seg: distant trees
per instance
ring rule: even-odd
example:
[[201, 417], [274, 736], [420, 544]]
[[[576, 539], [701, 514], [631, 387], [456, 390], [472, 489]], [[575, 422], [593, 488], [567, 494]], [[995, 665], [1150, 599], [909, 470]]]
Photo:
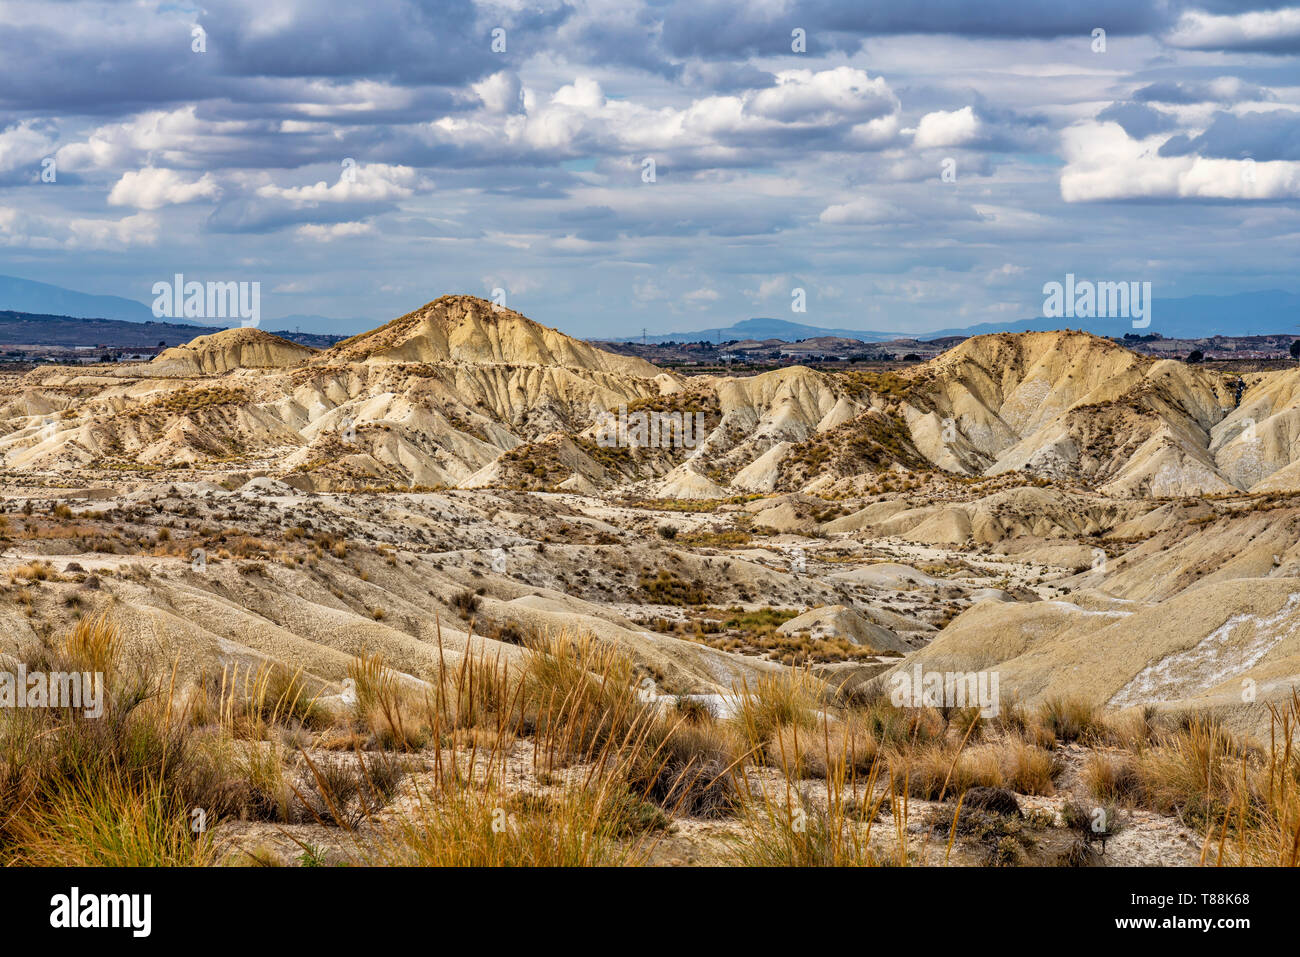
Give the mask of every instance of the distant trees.
[[1292, 341], [1289, 351], [1291, 356], [1296, 359], [1300, 360], [1300, 339]]
[[1194, 350], [1187, 356], [1185, 361], [1189, 364], [1196, 364], [1202, 362], [1204, 359], [1204, 355], [1202, 351], [1198, 349]]

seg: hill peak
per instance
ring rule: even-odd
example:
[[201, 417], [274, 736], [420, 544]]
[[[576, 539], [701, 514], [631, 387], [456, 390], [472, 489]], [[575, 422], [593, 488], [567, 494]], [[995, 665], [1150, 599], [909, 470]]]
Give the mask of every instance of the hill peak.
[[199, 336], [185, 344], [167, 349], [154, 358], [151, 364], [159, 367], [161, 371], [188, 374], [218, 374], [237, 368], [282, 368], [298, 365], [317, 351], [256, 328], [236, 327]]
[[461, 362], [561, 366], [647, 377], [659, 375], [662, 370], [643, 360], [606, 352], [528, 318], [518, 312], [475, 296], [462, 294], [442, 296], [371, 331], [340, 342], [319, 357], [318, 362], [417, 363], [457, 361]]

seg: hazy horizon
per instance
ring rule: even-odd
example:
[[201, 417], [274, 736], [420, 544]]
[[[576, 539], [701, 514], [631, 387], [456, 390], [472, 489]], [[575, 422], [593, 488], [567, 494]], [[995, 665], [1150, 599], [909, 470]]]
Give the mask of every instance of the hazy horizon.
[[432, 7], [399, 0], [377, 7], [317, 3], [258, 20], [254, 3], [216, 2], [202, 9], [86, 3], [6, 5], [0, 135], [0, 273], [150, 303], [152, 285], [180, 273], [201, 281], [261, 283], [263, 314], [391, 318], [446, 292], [500, 293], [511, 308], [580, 337], [683, 333], [765, 315], [816, 326], [910, 334], [1041, 315], [1044, 285], [1072, 274], [1100, 282], [1148, 283], [1159, 300], [1273, 289], [1293, 291], [1300, 185], [1300, 11], [1263, 4], [1024, 3], [989, 11], [954, 3], [917, 9], [841, 3], [776, 4], [738, 14], [719, 4], [542, 3], [525, 11], [461, 2]]

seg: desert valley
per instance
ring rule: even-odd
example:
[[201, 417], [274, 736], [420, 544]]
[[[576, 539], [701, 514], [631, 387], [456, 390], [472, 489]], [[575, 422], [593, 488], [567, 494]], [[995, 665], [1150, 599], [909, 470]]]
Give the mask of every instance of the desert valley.
[[[122, 863], [755, 863], [1110, 864], [1295, 863], [1300, 818], [1293, 733], [1300, 659], [1300, 369], [1243, 373], [1140, 355], [1081, 331], [1006, 333], [970, 338], [934, 359], [893, 373], [785, 368], [748, 376], [674, 375], [638, 358], [606, 352], [481, 299], [457, 294], [320, 352], [248, 327], [205, 335], [145, 363], [39, 368], [0, 380], [0, 609], [8, 668], [63, 664], [106, 675], [105, 722], [48, 709], [5, 725], [0, 852], [9, 862]], [[641, 442], [622, 425], [637, 418], [697, 425], [687, 441]], [[99, 826], [127, 819], [132, 839], [105, 841]]]

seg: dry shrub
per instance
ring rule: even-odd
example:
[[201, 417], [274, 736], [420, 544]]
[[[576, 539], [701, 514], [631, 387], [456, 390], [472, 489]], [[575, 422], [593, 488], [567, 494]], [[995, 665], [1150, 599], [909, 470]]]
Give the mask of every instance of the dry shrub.
[[1105, 741], [1109, 730], [1104, 720], [1103, 708], [1084, 699], [1064, 696], [1054, 696], [1043, 701], [1039, 708], [1039, 720], [1059, 741], [1065, 743], [1080, 742], [1084, 743]]
[[1159, 737], [1160, 729], [1157, 718], [1158, 712], [1153, 705], [1126, 709], [1118, 714], [1106, 716], [1104, 722], [1108, 731], [1107, 737], [1117, 746], [1134, 753], [1140, 753]]
[[1270, 704], [1270, 747], [1266, 761], [1257, 760], [1255, 755], [1242, 755], [1231, 801], [1220, 819], [1209, 827], [1202, 855], [1203, 861], [1224, 864], [1296, 867], [1300, 862], [1300, 751], [1295, 737], [1300, 729], [1300, 694], [1293, 689], [1290, 698], [1280, 704]]
[[1220, 817], [1231, 801], [1240, 750], [1231, 735], [1216, 721], [1207, 718], [1197, 720], [1162, 737], [1158, 744], [1138, 757], [1138, 772], [1146, 802], [1154, 810], [1167, 814], [1178, 813], [1191, 823], [1200, 824]]
[[760, 752], [781, 729], [792, 726], [810, 729], [816, 726], [816, 711], [820, 703], [820, 683], [804, 670], [784, 670], [760, 677], [753, 682], [746, 681], [733, 692], [737, 702], [737, 709], [733, 720], [753, 749]]
[[644, 738], [654, 720], [657, 708], [638, 691], [636, 672], [631, 662], [612, 647], [587, 635], [576, 635], [564, 630], [539, 636], [533, 644], [525, 671], [524, 705], [526, 722], [536, 729], [545, 751], [588, 760], [608, 747], [625, 748]]
[[117, 626], [105, 614], [93, 618], [87, 617], [78, 620], [64, 643], [63, 652], [72, 670], [101, 674], [107, 682], [112, 676], [112, 670], [120, 655], [122, 648]]
[[410, 750], [423, 746], [428, 741], [428, 723], [420, 721], [421, 702], [414, 689], [403, 685], [401, 677], [387, 667], [381, 653], [367, 655], [364, 651], [348, 664], [348, 677], [352, 680], [356, 699], [354, 711], [358, 721], [375, 735], [381, 747]]
[[1100, 802], [1132, 806], [1140, 801], [1142, 794], [1142, 779], [1135, 759], [1129, 754], [1110, 754], [1095, 751], [1085, 760], [1081, 773], [1081, 777], [1088, 794]]
[[885, 802], [894, 790], [876, 788], [883, 764], [877, 759], [863, 779], [859, 779], [847, 761], [833, 763], [828, 769], [824, 801], [810, 793], [796, 793], [787, 780], [782, 784], [746, 779], [742, 789], [749, 797], [740, 807], [743, 834], [735, 850], [735, 862], [745, 866], [874, 866], [884, 863], [907, 863], [907, 795], [891, 799], [895, 825], [895, 854], [892, 860], [881, 861], [871, 846], [871, 832]]
[[747, 751], [744, 740], [734, 727], [724, 722], [702, 723], [667, 717], [653, 722], [630, 763], [627, 774], [628, 785], [633, 793], [671, 812], [693, 817], [718, 817], [733, 812], [740, 798], [737, 782], [744, 770]]
[[960, 743], [934, 743], [901, 751], [888, 751], [887, 757], [891, 775], [907, 795], [924, 800], [941, 800], [954, 797], [974, 786], [999, 787], [1003, 786], [1003, 775], [995, 751], [983, 748], [973, 752], [966, 752]]
[[1000, 744], [1001, 764], [1007, 787], [1021, 794], [1049, 796], [1055, 794], [1054, 780], [1060, 770], [1056, 756], [1042, 748], [1018, 738], [1011, 738]]
[[415, 809], [399, 814], [374, 847], [364, 853], [365, 863], [447, 867], [520, 866], [602, 866], [642, 863], [648, 855], [647, 833], [655, 829], [637, 824], [638, 805], [629, 805], [625, 787], [615, 776], [600, 777], [566, 789], [553, 799], [522, 803], [508, 795], [496, 779], [475, 781], [463, 775], [448, 775], [432, 795], [418, 792]]
[[193, 808], [223, 808], [230, 785], [222, 768], [211, 763], [197, 747], [187, 715], [177, 712], [173, 675], [155, 676], [152, 672], [123, 666], [118, 629], [110, 620], [82, 620], [55, 650], [44, 650], [27, 662], [29, 670], [90, 670], [106, 675], [100, 690], [102, 713], [92, 718], [80, 708], [31, 708], [2, 716], [0, 730], [0, 863], [88, 866], [185, 865], [210, 863], [213, 851], [207, 834], [190, 831]]
[[887, 697], [879, 696], [872, 699], [863, 706], [850, 709], [850, 719], [863, 728], [883, 747], [900, 748], [923, 746], [942, 741], [947, 736], [948, 726], [942, 715], [937, 709], [929, 707], [900, 707], [893, 705]]
[[868, 773], [880, 749], [875, 739], [858, 721], [825, 719], [812, 729], [789, 724], [779, 730], [775, 740], [768, 748], [769, 753], [779, 756], [785, 766], [789, 768], [792, 776], [824, 779], [836, 769], [843, 767], [860, 774]]

